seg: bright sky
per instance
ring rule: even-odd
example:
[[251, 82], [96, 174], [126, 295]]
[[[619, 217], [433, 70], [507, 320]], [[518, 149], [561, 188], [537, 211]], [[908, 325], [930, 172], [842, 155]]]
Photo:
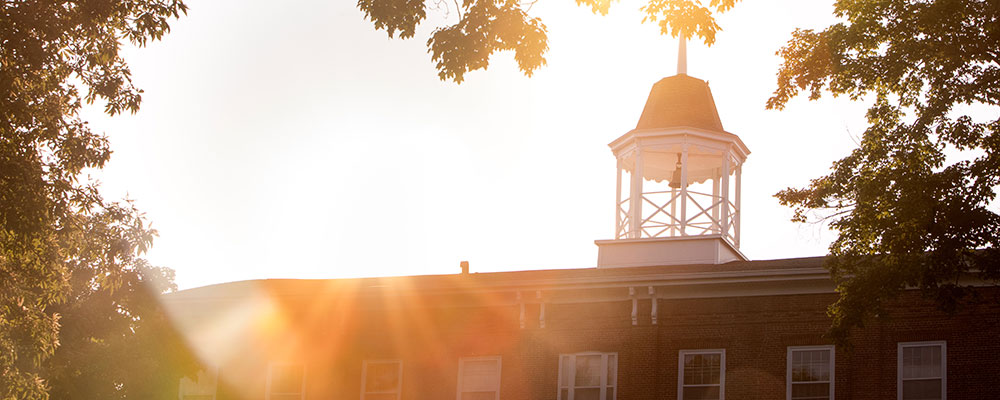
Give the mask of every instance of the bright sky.
[[[519, 73], [511, 53], [493, 57], [489, 70], [470, 73], [463, 85], [439, 81], [424, 45], [429, 32], [447, 16], [434, 12], [412, 40], [390, 40], [363, 18], [351, 0], [291, 0], [278, 3], [255, 0], [188, 0], [189, 14], [176, 22], [164, 40], [126, 53], [137, 85], [145, 90], [140, 113], [110, 118], [93, 109], [86, 114], [93, 128], [109, 134], [115, 154], [100, 176], [107, 198], [132, 197], [161, 234], [147, 257], [153, 264], [175, 268], [181, 289], [234, 280], [269, 278], [318, 278], [457, 273], [460, 260], [470, 260], [472, 272], [596, 266], [596, 240], [613, 237], [615, 160], [606, 144], [634, 127], [653, 83], [676, 72], [676, 40], [658, 34], [658, 26], [641, 23], [640, 1], [619, 1], [604, 18], [567, 0], [542, 0], [531, 10], [549, 29], [548, 65], [528, 79]], [[753, 260], [822, 255], [835, 235], [820, 226], [791, 224], [790, 213], [771, 196], [784, 187], [804, 185], [849, 151], [864, 128], [863, 106], [840, 99], [811, 102], [799, 98], [781, 112], [764, 110], [779, 62], [774, 54], [796, 27], [821, 29], [832, 21], [832, 5], [796, 0], [747, 0], [719, 19], [724, 30], [712, 48], [690, 42], [688, 74], [709, 81], [726, 131], [740, 135], [752, 152], [744, 167], [742, 251]]]

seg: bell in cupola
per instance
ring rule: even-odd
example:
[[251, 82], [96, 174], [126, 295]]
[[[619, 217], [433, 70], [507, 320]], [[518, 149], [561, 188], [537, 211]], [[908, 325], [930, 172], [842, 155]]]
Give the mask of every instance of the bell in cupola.
[[679, 189], [682, 185], [681, 178], [682, 160], [681, 162], [682, 155], [678, 154], [674, 172], [673, 173], [669, 182], [669, 186], [673, 189]]

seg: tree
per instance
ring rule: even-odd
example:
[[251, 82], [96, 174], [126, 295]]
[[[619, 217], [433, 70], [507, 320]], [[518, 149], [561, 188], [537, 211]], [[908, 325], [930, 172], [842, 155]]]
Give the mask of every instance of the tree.
[[[967, 106], [982, 107], [995, 117], [1000, 109], [1000, 3], [989, 0], [836, 0], [834, 14], [843, 21], [821, 31], [797, 30], [778, 54], [784, 59], [777, 76], [777, 89], [767, 103], [768, 109], [780, 109], [803, 90], [814, 100], [826, 92], [872, 103], [867, 113], [869, 124], [858, 148], [833, 165], [832, 172], [801, 188], [790, 188], [775, 195], [783, 205], [795, 208], [794, 221], [823, 220], [838, 233], [827, 265], [838, 285], [839, 299], [828, 310], [833, 319], [830, 335], [842, 341], [874, 315], [883, 315], [883, 305], [908, 287], [919, 288], [945, 311], [955, 311], [965, 301], [974, 300], [969, 283], [1000, 285], [1000, 216], [989, 208], [1000, 182], [1000, 119], [978, 120], [964, 113]], [[427, 42], [441, 78], [461, 82], [463, 73], [486, 66], [493, 51], [513, 49], [526, 76], [544, 63], [545, 25], [526, 14], [531, 4], [507, 1], [467, 0], [454, 6], [462, 11], [457, 25], [436, 29]], [[666, 0], [649, 0], [643, 8], [646, 21], [659, 22], [662, 34], [699, 36], [710, 46], [719, 28], [712, 14], [732, 9], [737, 0]], [[425, 15], [423, 1], [359, 0], [358, 5], [379, 29], [408, 38]], [[576, 0], [599, 14], [608, 12], [609, 0]]]
[[766, 106], [778, 110], [800, 91], [807, 91], [811, 100], [825, 92], [873, 101], [867, 115], [870, 126], [864, 131], [859, 147], [834, 164], [830, 174], [813, 180], [807, 187], [786, 189], [776, 195], [781, 203], [796, 208], [795, 220], [824, 219], [840, 234], [830, 247], [832, 257], [828, 265], [838, 285], [839, 299], [830, 308], [833, 338], [843, 339], [873, 315], [881, 315], [883, 305], [906, 287], [917, 287], [945, 311], [954, 312], [971, 294], [968, 277], [979, 283], [1000, 284], [1000, 215], [989, 208], [1000, 182], [1000, 120], [975, 120], [963, 106], [984, 107], [995, 119], [1000, 113], [1000, 3], [986, 0], [913, 0], [837, 1], [834, 12], [845, 21], [819, 32], [798, 29], [779, 53], [785, 60], [778, 73], [778, 87]]
[[[547, 29], [540, 19], [531, 17], [528, 13], [535, 1], [502, 0], [451, 0], [459, 19], [455, 24], [436, 28], [426, 42], [441, 80], [463, 81], [466, 72], [487, 68], [493, 52], [509, 50], [515, 52], [515, 58], [521, 71], [528, 76], [546, 63], [544, 55], [548, 49]], [[695, 0], [650, 0], [642, 9], [646, 15], [644, 21], [658, 22], [664, 34], [689, 38], [696, 34], [711, 46], [719, 28], [715, 21], [712, 10], [723, 12], [732, 8], [737, 0], [712, 0], [707, 8]], [[426, 17], [429, 5], [422, 0], [358, 0], [358, 6], [377, 29], [386, 31], [389, 37], [412, 38], [415, 34], [416, 28]], [[607, 14], [612, 0], [576, 0], [579, 5], [590, 7], [594, 13]], [[437, 7], [450, 11], [448, 0], [438, 0]]]
[[60, 315], [59, 346], [52, 357], [44, 364], [43, 375], [49, 383], [49, 396], [60, 399], [111, 399], [116, 398], [175, 399], [179, 378], [197, 371], [197, 360], [186, 347], [182, 336], [175, 331], [159, 302], [159, 294], [175, 289], [172, 269], [152, 266], [137, 256], [137, 246], [149, 245], [151, 232], [142, 222], [140, 213], [130, 205], [111, 203], [83, 223], [79, 236], [86, 239], [78, 246], [73, 247], [79, 251], [74, 258], [79, 261], [70, 269], [69, 287], [66, 300], [53, 306], [51, 311]]
[[[136, 209], [104, 201], [95, 182], [80, 178], [86, 170], [101, 168], [111, 156], [106, 136], [91, 131], [78, 115], [83, 101], [102, 100], [109, 115], [138, 110], [142, 92], [131, 84], [129, 68], [119, 54], [123, 38], [139, 46], [168, 32], [168, 20], [187, 10], [180, 0], [134, 2], [31, 0], [7, 0], [0, 3], [0, 399], [40, 399], [48, 397], [45, 378], [62, 379], [60, 372], [49, 370], [66, 359], [52, 360], [53, 354], [78, 352], [78, 342], [60, 331], [61, 323], [67, 329], [89, 318], [121, 319], [129, 328], [118, 332], [126, 336], [142, 334], [158, 318], [125, 294], [139, 293], [139, 284], [167, 271], [150, 268], [135, 256], [148, 248], [154, 234]], [[104, 309], [91, 314], [77, 313], [92, 296], [108, 295]], [[100, 341], [99, 335], [85, 327], [79, 334]], [[124, 381], [109, 382], [124, 391]]]

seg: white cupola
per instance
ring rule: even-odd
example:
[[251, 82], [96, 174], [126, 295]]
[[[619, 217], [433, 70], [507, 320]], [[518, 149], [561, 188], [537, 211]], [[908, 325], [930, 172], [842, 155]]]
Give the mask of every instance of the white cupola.
[[614, 239], [595, 241], [599, 248], [598, 267], [616, 267], [697, 264], [715, 264], [747, 259], [739, 250], [741, 205], [740, 198], [742, 165], [750, 152], [738, 136], [724, 130], [707, 82], [688, 76], [679, 62], [678, 74], [661, 80], [654, 84], [636, 128], [608, 144], [617, 160], [617, 189]]

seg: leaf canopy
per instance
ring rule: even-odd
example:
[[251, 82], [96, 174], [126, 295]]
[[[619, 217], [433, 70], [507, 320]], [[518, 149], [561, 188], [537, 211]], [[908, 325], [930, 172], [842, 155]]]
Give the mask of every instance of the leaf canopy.
[[[539, 18], [530, 16], [531, 7], [538, 1], [500, 0], [439, 0], [437, 6], [451, 11], [452, 6], [458, 17], [457, 22], [451, 25], [436, 27], [426, 42], [440, 79], [462, 83], [468, 72], [488, 68], [491, 56], [498, 51], [513, 51], [520, 70], [529, 77], [539, 68], [546, 64], [545, 53], [549, 50], [547, 28]], [[699, 0], [650, 0], [641, 9], [644, 14], [643, 22], [658, 23], [663, 34], [690, 38], [696, 35], [709, 45], [714, 43], [716, 33], [720, 30], [713, 13], [728, 11], [740, 0], [710, 0], [706, 6]], [[389, 37], [410, 38], [415, 35], [417, 26], [426, 19], [428, 8], [424, 1], [412, 0], [358, 0], [357, 6], [374, 25], [377, 30], [385, 30]], [[610, 9], [613, 0], [575, 0], [578, 5], [588, 7], [595, 13], [605, 15]]]
[[[168, 21], [186, 12], [187, 8], [181, 0], [116, 2], [103, 0], [64, 1], [54, 0], [10, 0], [0, 2], [0, 399], [45, 399], [51, 388], [65, 386], [67, 379], [98, 358], [83, 359], [70, 356], [85, 350], [85, 343], [108, 343], [102, 333], [115, 330], [114, 337], [135, 339], [143, 329], [140, 319], [155, 320], [155, 312], [135, 293], [168, 288], [151, 283], [157, 278], [172, 279], [167, 270], [150, 267], [137, 256], [147, 249], [156, 233], [133, 206], [104, 201], [96, 183], [81, 178], [86, 171], [103, 167], [112, 154], [106, 136], [92, 131], [79, 115], [83, 102], [102, 101], [107, 114], [137, 111], [143, 93], [131, 83], [131, 73], [120, 53], [124, 41], [140, 46], [169, 32]], [[91, 398], [120, 397], [124, 390], [135, 389], [142, 379], [127, 381], [102, 373], [92, 385], [115, 388], [115, 395], [79, 390], [72, 397]], [[90, 299], [105, 297], [105, 308], [90, 308]], [[106, 324], [85, 324], [89, 321], [119, 321]], [[119, 368], [136, 367], [125, 362]]]
[[[843, 339], [873, 315], [882, 315], [884, 304], [908, 286], [919, 288], [945, 310], [954, 311], [975, 292], [969, 290], [970, 283], [1000, 284], [1000, 219], [993, 204], [1000, 184], [1000, 34], [1000, 3], [983, 0], [842, 0], [835, 3], [835, 14], [844, 21], [821, 31], [797, 30], [778, 54], [785, 60], [778, 73], [777, 88], [766, 106], [779, 110], [801, 91], [813, 100], [825, 92], [873, 102], [867, 114], [869, 124], [857, 149], [833, 164], [831, 174], [815, 179], [805, 188], [789, 188], [776, 195], [781, 203], [795, 208], [795, 221], [826, 220], [839, 235], [830, 248], [833, 257], [829, 265], [839, 284], [840, 299], [830, 309], [833, 337]], [[968, 111], [971, 106], [987, 110], [978, 121]]]

